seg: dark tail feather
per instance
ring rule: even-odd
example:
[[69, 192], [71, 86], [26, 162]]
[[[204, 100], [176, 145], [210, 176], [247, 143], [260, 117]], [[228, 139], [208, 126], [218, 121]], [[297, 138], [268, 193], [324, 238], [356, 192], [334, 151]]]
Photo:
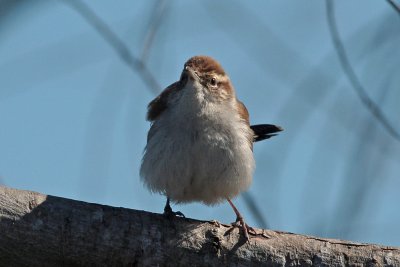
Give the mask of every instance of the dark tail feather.
[[283, 127], [282, 129], [280, 126], [268, 124], [260, 124], [258, 125], [254, 125], [250, 126], [254, 133], [254, 142], [255, 142], [270, 138], [276, 135], [277, 135], [278, 132], [283, 131]]

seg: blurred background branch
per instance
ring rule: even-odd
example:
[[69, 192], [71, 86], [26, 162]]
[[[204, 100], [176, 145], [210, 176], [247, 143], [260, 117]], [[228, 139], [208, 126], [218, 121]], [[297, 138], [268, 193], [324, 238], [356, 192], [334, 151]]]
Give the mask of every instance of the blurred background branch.
[[111, 45], [123, 61], [136, 73], [136, 72], [140, 74], [140, 76], [148, 86], [151, 91], [156, 94], [161, 91], [161, 87], [154, 76], [143, 61], [132, 54], [127, 46], [104, 21], [91, 10], [90, 7], [80, 0], [63, 0], [63, 2], [69, 5], [79, 14], [103, 37], [105, 41]]
[[143, 47], [141, 55], [141, 58], [142, 62], [146, 62], [148, 58], [150, 50], [151, 47], [154, 41], [154, 38], [159, 28], [161, 23], [165, 17], [166, 13], [167, 10], [171, 2], [167, 0], [157, 0], [154, 5], [152, 14], [150, 17], [147, 33], [144, 40]]
[[387, 1], [400, 15], [400, 5], [395, 2], [395, 0], [387, 0]]
[[267, 222], [266, 217], [261, 210], [257, 202], [251, 193], [252, 192], [243, 192], [241, 195], [248, 209], [247, 211], [250, 213], [256, 222], [257, 223], [257, 227], [259, 227], [263, 229], [269, 229], [270, 226], [269, 226]]
[[329, 28], [333, 43], [335, 48], [341, 65], [345, 74], [354, 90], [366, 109], [370, 112], [394, 139], [400, 142], [400, 134], [390, 122], [381, 109], [379, 105], [374, 102], [368, 95], [355, 72], [350, 62], [343, 44], [340, 38], [335, 17], [334, 0], [326, 0], [326, 10]]

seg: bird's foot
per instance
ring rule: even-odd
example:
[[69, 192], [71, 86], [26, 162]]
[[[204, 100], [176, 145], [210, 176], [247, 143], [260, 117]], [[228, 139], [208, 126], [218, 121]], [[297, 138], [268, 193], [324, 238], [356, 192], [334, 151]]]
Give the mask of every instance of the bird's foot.
[[261, 232], [257, 232], [254, 228], [250, 226], [246, 223], [244, 222], [243, 218], [239, 218], [239, 216], [234, 223], [230, 224], [234, 227], [242, 228], [243, 231], [245, 235], [245, 237], [247, 241], [250, 239], [250, 235], [253, 236], [261, 236], [268, 239], [272, 237], [267, 234], [266, 234], [264, 229], [261, 229]]
[[175, 212], [171, 210], [171, 211], [166, 212], [164, 211], [163, 215], [169, 218], [176, 217], [186, 218], [184, 214], [182, 212], [178, 211]]
[[185, 218], [184, 214], [182, 212], [178, 211], [174, 212], [171, 207], [170, 204], [170, 200], [168, 196], [167, 199], [166, 204], [164, 208], [164, 213], [162, 214], [168, 218], [178, 217]]
[[165, 206], [163, 215], [169, 218], [176, 217], [186, 218], [185, 217], [185, 216], [182, 212], [178, 211], [174, 212], [170, 206], [169, 203]]
[[254, 235], [254, 236], [258, 235], [254, 228], [250, 226], [246, 223], [245, 222], [243, 218], [238, 216], [236, 219], [236, 221], [232, 223], [233, 228], [234, 227], [238, 227], [241, 228], [244, 234], [246, 241], [248, 241], [250, 240], [250, 236], [248, 235]]

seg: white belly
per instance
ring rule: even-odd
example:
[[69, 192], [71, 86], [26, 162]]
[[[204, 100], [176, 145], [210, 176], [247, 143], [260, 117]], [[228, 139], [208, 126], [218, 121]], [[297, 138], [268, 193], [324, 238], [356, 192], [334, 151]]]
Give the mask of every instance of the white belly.
[[248, 139], [252, 134], [251, 129], [237, 116], [232, 115], [232, 111], [222, 111], [210, 110], [210, 115], [199, 117], [191, 113], [173, 112], [167, 112], [152, 125], [151, 136], [148, 141], [144, 155], [140, 172], [144, 184], [152, 191], [164, 194], [176, 202], [185, 202], [198, 201], [208, 204], [214, 204], [235, 196], [247, 189], [251, 182], [253, 170], [255, 165], [251, 146]]

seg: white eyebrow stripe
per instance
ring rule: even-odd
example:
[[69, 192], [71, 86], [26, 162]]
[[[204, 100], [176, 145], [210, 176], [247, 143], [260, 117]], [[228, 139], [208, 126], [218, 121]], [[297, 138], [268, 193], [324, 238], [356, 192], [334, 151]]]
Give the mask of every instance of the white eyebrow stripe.
[[226, 75], [214, 74], [214, 75], [217, 79], [218, 81], [223, 82], [227, 82], [229, 81], [229, 77]]

